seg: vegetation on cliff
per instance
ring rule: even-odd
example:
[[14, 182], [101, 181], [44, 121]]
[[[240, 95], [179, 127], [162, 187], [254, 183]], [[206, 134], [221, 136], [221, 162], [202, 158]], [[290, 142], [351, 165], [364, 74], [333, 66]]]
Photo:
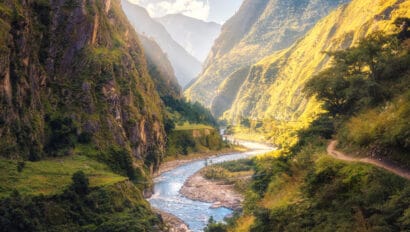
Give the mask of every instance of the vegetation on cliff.
[[157, 93], [163, 90], [150, 75], [156, 73], [149, 70], [139, 38], [123, 13], [119, 0], [89, 1], [68, 0], [56, 1], [41, 1], [37, 0], [21, 1], [8, 0], [0, 2], [0, 149], [1, 182], [0, 187], [1, 204], [0, 215], [0, 231], [154, 231], [161, 227], [161, 223], [142, 196], [143, 189], [150, 186], [150, 173], [157, 168], [165, 153], [166, 137], [164, 126], [165, 107], [159, 97], [169, 93]]

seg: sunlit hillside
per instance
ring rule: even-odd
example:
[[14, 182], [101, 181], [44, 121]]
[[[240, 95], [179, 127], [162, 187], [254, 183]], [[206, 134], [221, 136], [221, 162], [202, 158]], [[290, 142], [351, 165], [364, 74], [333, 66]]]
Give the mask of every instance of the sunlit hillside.
[[[393, 23], [397, 17], [410, 17], [410, 1], [385, 1], [359, 0], [338, 9], [322, 20], [301, 40], [288, 49], [276, 53], [261, 60], [251, 68], [230, 110], [225, 112], [224, 117], [233, 123], [242, 117], [256, 118], [265, 122], [264, 128], [275, 129], [275, 125], [286, 124], [295, 129], [303, 127], [322, 111], [320, 105], [316, 103], [314, 99], [307, 99], [302, 92], [305, 83], [315, 74], [329, 65], [331, 61], [324, 51], [334, 51], [356, 45], [357, 41], [373, 31], [383, 31], [392, 32], [398, 29]], [[268, 128], [273, 125], [273, 128]]]
[[[264, 57], [274, 52], [288, 47], [301, 37], [321, 19], [338, 6], [349, 1], [347, 0], [334, 0], [302, 1], [294, 0], [288, 1], [266, 0], [261, 1], [247, 0], [243, 2], [239, 11], [229, 20], [223, 25], [221, 34], [215, 43], [208, 57], [201, 75], [185, 92], [185, 96], [192, 101], [198, 101], [207, 106], [211, 106], [220, 86], [224, 80], [239, 70], [245, 67], [253, 64]], [[212, 106], [216, 111], [220, 111], [219, 106]]]

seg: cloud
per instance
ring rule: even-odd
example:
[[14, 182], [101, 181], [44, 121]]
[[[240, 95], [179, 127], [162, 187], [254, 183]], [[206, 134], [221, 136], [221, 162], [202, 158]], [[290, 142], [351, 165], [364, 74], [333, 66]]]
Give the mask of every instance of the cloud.
[[199, 19], [206, 20], [208, 19], [210, 8], [208, 0], [161, 0], [157, 1], [137, 0], [128, 0], [134, 3], [138, 4], [146, 8], [149, 13], [153, 17], [160, 17], [169, 14], [179, 14], [177, 13], [183, 14], [187, 16]]

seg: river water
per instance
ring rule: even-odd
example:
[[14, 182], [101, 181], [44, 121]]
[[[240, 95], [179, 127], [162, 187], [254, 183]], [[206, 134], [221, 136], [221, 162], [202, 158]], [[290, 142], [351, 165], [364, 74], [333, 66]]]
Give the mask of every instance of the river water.
[[[154, 195], [148, 200], [153, 207], [165, 212], [175, 215], [186, 223], [192, 231], [197, 232], [203, 231], [203, 229], [211, 216], [217, 221], [221, 221], [228, 215], [232, 214], [232, 210], [223, 207], [217, 208], [211, 208], [212, 203], [191, 200], [181, 195], [179, 191], [187, 179], [201, 169], [205, 167], [205, 160], [198, 160], [176, 168], [168, 172], [166, 172], [154, 179]], [[239, 142], [244, 146], [250, 148], [249, 152], [235, 153], [208, 158], [208, 164], [213, 163], [213, 164], [223, 162], [248, 158], [274, 150], [271, 147], [261, 144], [250, 142]]]

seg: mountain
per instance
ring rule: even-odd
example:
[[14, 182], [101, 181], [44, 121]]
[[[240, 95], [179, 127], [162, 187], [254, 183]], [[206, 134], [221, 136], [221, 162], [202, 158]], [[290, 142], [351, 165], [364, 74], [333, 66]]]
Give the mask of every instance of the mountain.
[[163, 104], [154, 82], [149, 73], [142, 46], [137, 35], [122, 10], [119, 0], [81, 1], [22, 1], [6, 0], [0, 2], [0, 164], [0, 227], [2, 231], [120, 231], [124, 230], [139, 231], [158, 231], [161, 221], [141, 195], [145, 187], [149, 187], [149, 178], [152, 171], [157, 168], [164, 154], [166, 137], [163, 123], [164, 117]]
[[[60, 145], [53, 143], [53, 120], [70, 121], [76, 134], [87, 133], [93, 134], [93, 142], [103, 147], [112, 144], [130, 149], [134, 157], [142, 159], [147, 155], [147, 151], [155, 147], [160, 151], [164, 145], [161, 105], [158, 93], [154, 88], [154, 84], [148, 73], [142, 47], [137, 36], [123, 14], [117, 1], [107, 1], [96, 4], [73, 4], [57, 3], [49, 4], [25, 3], [17, 9], [17, 16], [7, 12], [2, 17], [2, 60], [0, 68], [2, 75], [1, 88], [2, 110], [0, 114], [2, 123], [1, 132], [0, 152], [3, 156], [40, 157], [58, 151], [59, 145], [64, 146], [63, 140]], [[113, 12], [110, 16], [106, 12]]]
[[144, 48], [144, 52], [147, 62], [148, 69], [149, 73], [152, 78], [159, 93], [162, 98], [166, 97], [181, 98], [182, 96], [182, 92], [172, 66], [166, 55], [155, 41], [142, 35], [138, 35]]
[[242, 115], [253, 117], [262, 118], [266, 120], [275, 121], [307, 122], [321, 112], [321, 107], [313, 98], [308, 98], [302, 93], [305, 83], [317, 73], [325, 69], [331, 62], [330, 57], [322, 51], [336, 51], [356, 45], [359, 40], [370, 33], [379, 30], [390, 32], [395, 30], [394, 20], [398, 17], [410, 17], [410, 1], [382, 1], [371, 8], [367, 8], [371, 1], [354, 1], [348, 5], [339, 8], [322, 20], [299, 41], [287, 49], [273, 54], [252, 65], [230, 109], [226, 112], [225, 116], [232, 120]]
[[199, 74], [201, 67], [201, 63], [191, 55], [180, 45], [172, 38], [163, 25], [151, 18], [145, 9], [137, 5], [131, 3], [127, 0], [121, 0], [122, 6], [125, 13], [137, 32], [149, 38], [153, 38], [167, 55], [174, 69], [175, 73], [180, 85], [183, 87], [195, 78]]
[[[325, 0], [293, 0], [289, 1], [281, 0], [267, 0], [259, 1], [245, 0], [237, 13], [223, 25], [221, 34], [216, 41], [205, 63], [205, 66], [199, 78], [186, 90], [185, 95], [188, 99], [200, 102], [210, 107], [219, 88], [224, 88], [220, 85], [229, 78], [232, 82], [237, 77], [239, 82], [245, 77], [236, 75], [232, 77], [239, 70], [246, 68], [266, 56], [271, 54], [276, 51], [287, 48], [300, 38], [320, 20], [332, 10], [344, 3], [348, 2], [348, 0], [333, 0], [329, 1]], [[217, 106], [222, 109], [213, 109], [212, 112], [218, 112], [218, 118], [220, 113], [228, 109], [231, 102], [229, 100], [227, 105]]]
[[180, 14], [174, 14], [155, 19], [158, 21], [165, 27], [175, 41], [177, 42], [199, 61], [203, 62], [211, 49], [214, 41], [220, 33], [221, 25], [213, 22], [206, 22]]

